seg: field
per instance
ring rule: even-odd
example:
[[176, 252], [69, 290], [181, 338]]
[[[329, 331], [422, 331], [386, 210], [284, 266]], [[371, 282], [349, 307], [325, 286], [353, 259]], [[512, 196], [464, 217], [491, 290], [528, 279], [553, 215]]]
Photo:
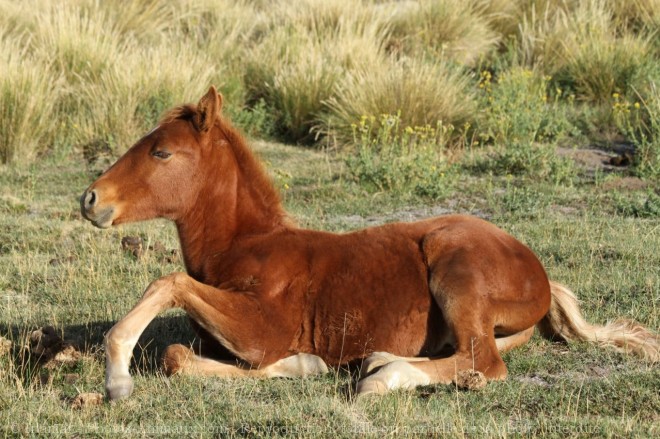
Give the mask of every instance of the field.
[[[635, 319], [658, 333], [660, 328], [660, 122], [659, 4], [655, 1], [490, 1], [352, 2], [348, 17], [345, 2], [304, 0], [294, 9], [285, 2], [140, 1], [120, 2], [69, 1], [57, 9], [44, 0], [0, 3], [0, 334], [7, 342], [0, 343], [0, 431], [5, 436], [153, 436], [157, 435], [267, 437], [276, 436], [585, 437], [652, 437], [660, 434], [660, 368], [641, 359], [579, 343], [552, 343], [536, 335], [528, 345], [505, 355], [510, 378], [469, 393], [450, 386], [430, 386], [362, 399], [353, 399], [355, 371], [337, 370], [323, 377], [261, 381], [162, 376], [159, 357], [168, 343], [193, 343], [194, 336], [182, 311], [164, 313], [147, 328], [134, 354], [135, 393], [129, 400], [74, 409], [74, 398], [84, 392], [103, 392], [104, 369], [103, 334], [132, 307], [150, 281], [182, 268], [174, 226], [162, 220], [99, 231], [80, 218], [78, 197], [91, 181], [156, 122], [162, 111], [179, 102], [196, 101], [211, 83], [225, 95], [225, 111], [250, 137], [254, 150], [263, 159], [288, 209], [301, 226], [340, 232], [392, 221], [407, 221], [456, 211], [482, 216], [513, 234], [537, 253], [551, 278], [570, 286], [579, 296], [587, 319], [598, 324], [621, 317]], [[47, 325], [82, 354], [75, 361], [44, 364], [29, 338], [32, 331]], [[144, 249], [139, 256], [121, 248], [125, 236], [141, 237]]]

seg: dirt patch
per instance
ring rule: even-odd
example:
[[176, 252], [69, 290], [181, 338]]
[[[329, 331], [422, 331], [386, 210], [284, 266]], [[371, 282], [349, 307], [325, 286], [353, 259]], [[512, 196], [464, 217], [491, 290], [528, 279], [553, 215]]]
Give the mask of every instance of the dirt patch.
[[80, 375], [75, 373], [69, 373], [64, 375], [64, 382], [67, 384], [72, 385], [78, 382], [80, 378]]
[[329, 223], [336, 224], [345, 225], [351, 228], [369, 227], [394, 222], [412, 222], [437, 216], [461, 213], [476, 216], [485, 219], [489, 219], [489, 215], [481, 210], [475, 210], [467, 212], [456, 209], [451, 206], [445, 206], [440, 205], [434, 206], [405, 209], [390, 213], [365, 217], [359, 215], [337, 216], [329, 220]]
[[123, 251], [132, 255], [137, 258], [140, 258], [143, 254], [143, 243], [141, 238], [137, 236], [126, 236], [121, 239], [121, 246]]
[[179, 251], [175, 249], [169, 250], [161, 243], [157, 241], [153, 244], [146, 247], [142, 238], [138, 236], [124, 236], [121, 240], [121, 247], [124, 252], [131, 255], [137, 259], [141, 259], [149, 253], [162, 263], [174, 263], [179, 261]]
[[641, 179], [636, 177], [622, 177], [606, 181], [603, 185], [603, 189], [608, 190], [631, 190], [629, 191], [646, 189], [648, 187], [648, 183]]
[[561, 147], [556, 148], [559, 156], [570, 158], [589, 173], [597, 171], [610, 172], [615, 172], [624, 169], [632, 164], [634, 157], [634, 147], [626, 144], [618, 144], [613, 146], [613, 151], [607, 151], [596, 148], [587, 148], [581, 149]]
[[523, 383], [541, 387], [548, 388], [552, 386], [552, 384], [542, 377], [533, 373], [532, 375], [518, 377], [517, 380]]
[[76, 256], [72, 255], [70, 255], [66, 257], [54, 258], [49, 261], [49, 265], [54, 266], [66, 265], [71, 264], [77, 261], [77, 260]]

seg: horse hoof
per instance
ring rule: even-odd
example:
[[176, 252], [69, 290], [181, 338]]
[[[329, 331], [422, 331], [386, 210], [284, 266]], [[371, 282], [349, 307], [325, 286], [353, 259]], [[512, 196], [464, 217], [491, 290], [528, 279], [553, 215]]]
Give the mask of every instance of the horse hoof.
[[128, 398], [132, 393], [134, 387], [132, 378], [129, 375], [124, 377], [117, 377], [108, 379], [105, 387], [107, 396], [109, 400], [113, 401]]
[[365, 358], [361, 366], [360, 371], [360, 378], [365, 377], [369, 375], [377, 369], [398, 359], [398, 357], [394, 355], [387, 352], [374, 352], [366, 358]]
[[162, 363], [165, 375], [168, 377], [178, 373], [182, 373], [191, 366], [194, 353], [190, 348], [180, 344], [175, 344], [167, 347], [163, 354]]
[[362, 398], [366, 396], [375, 395], [381, 395], [387, 393], [389, 389], [386, 384], [382, 382], [377, 378], [369, 377], [359, 381], [357, 387], [357, 397]]
[[384, 365], [376, 372], [368, 377], [361, 380], [358, 384], [357, 390], [358, 395], [371, 393], [382, 394], [395, 389], [412, 389], [417, 386], [430, 384], [430, 378], [423, 372], [404, 360], [395, 360]]
[[301, 366], [301, 375], [304, 377], [316, 375], [321, 375], [325, 374], [329, 372], [328, 368], [325, 362], [319, 357], [314, 355], [308, 354], [299, 354], [299, 362]]

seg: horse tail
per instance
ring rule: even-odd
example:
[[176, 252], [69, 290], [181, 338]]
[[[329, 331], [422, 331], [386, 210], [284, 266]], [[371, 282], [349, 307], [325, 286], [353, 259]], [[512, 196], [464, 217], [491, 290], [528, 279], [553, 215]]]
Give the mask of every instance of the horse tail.
[[561, 284], [554, 282], [550, 282], [551, 290], [551, 301], [550, 310], [536, 326], [543, 337], [553, 340], [578, 341], [586, 341], [602, 347], [610, 347], [622, 352], [635, 354], [654, 362], [660, 361], [660, 337], [638, 323], [631, 320], [620, 319], [609, 323], [604, 326], [593, 325], [587, 322], [582, 315], [577, 299], [573, 292]]

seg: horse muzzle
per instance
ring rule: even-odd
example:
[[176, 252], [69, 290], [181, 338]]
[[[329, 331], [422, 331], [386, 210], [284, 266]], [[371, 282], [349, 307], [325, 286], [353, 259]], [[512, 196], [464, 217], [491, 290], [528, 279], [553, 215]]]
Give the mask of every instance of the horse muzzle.
[[109, 228], [113, 223], [115, 210], [113, 206], [103, 207], [99, 205], [99, 193], [93, 189], [87, 189], [82, 195], [80, 199], [81, 211], [82, 216], [91, 222], [95, 226], [101, 228]]

